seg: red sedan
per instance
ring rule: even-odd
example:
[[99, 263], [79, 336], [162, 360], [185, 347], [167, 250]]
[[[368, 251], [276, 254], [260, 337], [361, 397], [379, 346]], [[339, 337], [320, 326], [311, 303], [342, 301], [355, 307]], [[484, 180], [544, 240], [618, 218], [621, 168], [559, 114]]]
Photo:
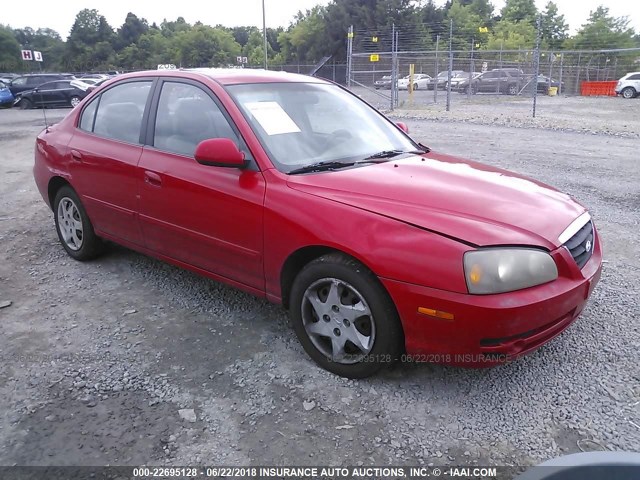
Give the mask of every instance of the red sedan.
[[290, 311], [293, 327], [307, 353], [323, 368], [347, 377], [364, 377], [399, 359], [476, 366], [494, 365], [528, 353], [561, 333], [579, 316], [600, 276], [602, 258], [600, 241], [588, 212], [568, 196], [534, 180], [474, 162], [435, 153], [408, 137], [404, 125], [396, 125], [344, 88], [319, 79], [283, 73], [243, 70], [183, 70], [144, 72], [120, 76], [94, 91], [60, 123], [43, 131], [36, 140], [34, 176], [40, 192], [53, 211], [60, 242], [71, 257], [84, 261], [101, 253], [106, 239], [189, 269], [284, 305]]

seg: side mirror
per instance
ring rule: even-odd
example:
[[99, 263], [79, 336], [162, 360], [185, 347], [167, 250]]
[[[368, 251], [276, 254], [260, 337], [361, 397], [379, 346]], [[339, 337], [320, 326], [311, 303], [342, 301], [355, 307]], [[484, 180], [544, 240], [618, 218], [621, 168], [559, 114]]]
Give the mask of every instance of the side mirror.
[[233, 141], [227, 138], [213, 138], [204, 140], [197, 145], [194, 155], [196, 161], [202, 165], [235, 168], [243, 168], [247, 166], [244, 154]]
[[407, 125], [403, 122], [396, 122], [396, 126], [401, 129], [404, 133], [409, 134], [409, 129]]

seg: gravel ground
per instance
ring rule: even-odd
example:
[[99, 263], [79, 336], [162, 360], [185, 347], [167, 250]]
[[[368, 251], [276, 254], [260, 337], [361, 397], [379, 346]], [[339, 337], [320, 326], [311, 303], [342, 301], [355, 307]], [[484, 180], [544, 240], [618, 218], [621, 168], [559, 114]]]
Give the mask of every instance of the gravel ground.
[[[415, 138], [438, 150], [467, 157], [534, 176], [572, 194], [590, 208], [603, 238], [606, 262], [601, 281], [582, 317], [564, 334], [535, 353], [511, 364], [488, 370], [468, 370], [432, 365], [402, 365], [363, 382], [341, 379], [319, 369], [304, 355], [280, 307], [114, 245], [100, 260], [81, 264], [68, 258], [56, 238], [52, 215], [40, 198], [32, 180], [33, 140], [43, 123], [40, 111], [0, 111], [0, 149], [3, 153], [0, 180], [0, 302], [13, 302], [0, 310], [0, 465], [202, 464], [463, 465], [529, 465], [565, 453], [587, 450], [640, 450], [640, 379], [639, 358], [640, 212], [638, 140], [614, 135], [573, 133], [586, 119], [531, 129], [478, 124], [467, 119], [418, 120], [403, 112]], [[48, 111], [55, 121], [66, 111]], [[637, 115], [629, 124], [639, 132]], [[568, 100], [566, 110], [576, 107], [573, 99]]]
[[[461, 122], [496, 126], [496, 125], [521, 128], [569, 131], [590, 134], [599, 134], [635, 138], [640, 138], [640, 99], [625, 100], [620, 97], [538, 96], [537, 101], [536, 118], [532, 118], [533, 97], [489, 94], [477, 94], [469, 98], [464, 94], [451, 92], [451, 110], [446, 113], [446, 91], [439, 91], [435, 104], [433, 91], [417, 90], [411, 98], [406, 91], [399, 91], [399, 108], [395, 110], [394, 116], [409, 119], [425, 119], [443, 122]], [[389, 95], [389, 90], [380, 90], [377, 94], [364, 88], [357, 88], [353, 90], [375, 106], [384, 110], [389, 108], [389, 101], [378, 94]]]

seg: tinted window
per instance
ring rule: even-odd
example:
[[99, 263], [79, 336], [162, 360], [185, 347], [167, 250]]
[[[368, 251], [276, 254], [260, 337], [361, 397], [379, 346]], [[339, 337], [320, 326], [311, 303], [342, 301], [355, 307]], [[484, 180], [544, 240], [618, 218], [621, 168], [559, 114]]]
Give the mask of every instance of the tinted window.
[[49, 79], [44, 78], [40, 76], [34, 76], [30, 77], [27, 77], [27, 84], [30, 85], [36, 86], [40, 85], [48, 80]]
[[488, 79], [493, 78], [497, 78], [499, 75], [499, 73], [493, 72], [489, 72], [482, 75], [482, 78]]
[[93, 132], [99, 135], [131, 143], [139, 143], [140, 131], [145, 107], [151, 86], [151, 80], [121, 84], [109, 89], [102, 94], [96, 115]]
[[215, 101], [203, 90], [190, 84], [174, 82], [164, 82], [158, 104], [153, 145], [157, 148], [176, 153], [193, 156], [196, 146], [203, 140], [211, 138], [229, 138], [239, 145], [239, 139]]
[[627, 79], [630, 80], [640, 80], [640, 74], [636, 74], [631, 76]]
[[99, 98], [97, 97], [88, 104], [82, 112], [79, 124], [79, 128], [83, 130], [91, 132], [93, 129], [93, 124], [96, 110], [98, 103]]

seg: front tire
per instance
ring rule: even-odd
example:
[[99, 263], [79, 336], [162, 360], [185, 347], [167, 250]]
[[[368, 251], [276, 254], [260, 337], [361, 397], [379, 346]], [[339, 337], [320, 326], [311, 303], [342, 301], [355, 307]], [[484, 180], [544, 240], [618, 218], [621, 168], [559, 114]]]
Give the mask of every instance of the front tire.
[[23, 110], [30, 109], [34, 106], [30, 100], [26, 99], [23, 98], [19, 103], [19, 107]]
[[88, 216], [76, 192], [69, 186], [63, 186], [56, 194], [53, 206], [56, 230], [60, 241], [67, 253], [73, 258], [80, 261], [90, 260], [102, 253], [104, 246], [103, 242], [95, 233]]
[[510, 86], [509, 84], [507, 91], [509, 95], [517, 95], [519, 90], [517, 85], [515, 84], [511, 84]]
[[402, 350], [404, 337], [395, 305], [375, 275], [358, 261], [340, 254], [329, 254], [314, 260], [304, 267], [295, 279], [291, 292], [290, 313], [294, 330], [307, 354], [321, 367], [337, 375], [349, 378], [364, 378], [372, 375], [395, 361]]
[[622, 93], [623, 98], [627, 99], [631, 99], [635, 97], [637, 94], [636, 90], [632, 87], [627, 87], [622, 90], [621, 95]]

